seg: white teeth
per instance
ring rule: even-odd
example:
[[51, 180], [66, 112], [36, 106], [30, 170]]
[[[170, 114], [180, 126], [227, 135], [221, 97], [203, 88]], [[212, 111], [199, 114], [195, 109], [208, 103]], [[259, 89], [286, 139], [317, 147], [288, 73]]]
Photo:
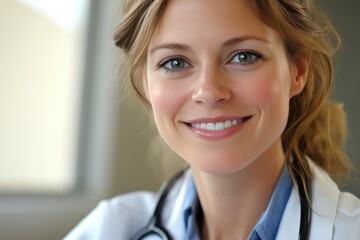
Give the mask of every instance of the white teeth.
[[215, 129], [218, 130], [223, 130], [224, 128], [224, 124], [225, 126], [224, 122], [220, 122], [215, 124]]
[[210, 123], [192, 123], [191, 125], [193, 128], [209, 130], [215, 131], [218, 130], [222, 130], [230, 127], [242, 122], [242, 119], [238, 119], [240, 120], [228, 120], [224, 122]]
[[[229, 120], [225, 122], [225, 126], [223, 127], [227, 128], [232, 126], [232, 124], [233, 126], [232, 121]], [[235, 121], [236, 121], [236, 120], [235, 119]]]
[[215, 123], [207, 123], [207, 128], [205, 129], [210, 130], [216, 130], [216, 126]]

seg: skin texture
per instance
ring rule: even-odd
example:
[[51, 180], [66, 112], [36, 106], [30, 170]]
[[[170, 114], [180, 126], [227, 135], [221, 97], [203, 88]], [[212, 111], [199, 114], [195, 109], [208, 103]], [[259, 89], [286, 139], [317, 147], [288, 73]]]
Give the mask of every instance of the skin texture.
[[[246, 239], [267, 206], [285, 159], [281, 141], [281, 135], [286, 126], [289, 110], [289, 101], [291, 97], [301, 92], [306, 82], [307, 68], [305, 59], [295, 64], [289, 62], [281, 35], [269, 27], [254, 15], [247, 0], [229, 0], [225, 1], [211, 0], [170, 0], [150, 43], [143, 79], [145, 93], [152, 107], [156, 125], [162, 137], [173, 150], [189, 163], [193, 173], [204, 215], [201, 227], [203, 239]], [[191, 128], [191, 123], [200, 122], [213, 123], [236, 119], [247, 120], [229, 129], [216, 132]]]

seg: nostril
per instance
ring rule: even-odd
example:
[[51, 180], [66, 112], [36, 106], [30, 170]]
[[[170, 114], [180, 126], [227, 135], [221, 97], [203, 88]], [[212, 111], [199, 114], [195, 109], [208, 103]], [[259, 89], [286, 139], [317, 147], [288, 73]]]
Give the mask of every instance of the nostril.
[[224, 90], [218, 91], [212, 91], [206, 90], [208, 91], [201, 90], [192, 95], [192, 99], [195, 103], [200, 104], [213, 105], [221, 103], [226, 102], [231, 98], [231, 92], [228, 90], [222, 89]]

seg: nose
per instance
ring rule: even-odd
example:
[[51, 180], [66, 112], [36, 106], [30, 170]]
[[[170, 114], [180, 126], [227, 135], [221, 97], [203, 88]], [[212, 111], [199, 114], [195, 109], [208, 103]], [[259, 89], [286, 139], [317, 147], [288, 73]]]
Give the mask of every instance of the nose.
[[231, 87], [227, 86], [225, 73], [224, 75], [220, 69], [216, 69], [214, 66], [209, 68], [205, 69], [199, 74], [194, 91], [192, 96], [192, 100], [197, 104], [209, 105], [210, 106], [226, 102], [231, 98]]

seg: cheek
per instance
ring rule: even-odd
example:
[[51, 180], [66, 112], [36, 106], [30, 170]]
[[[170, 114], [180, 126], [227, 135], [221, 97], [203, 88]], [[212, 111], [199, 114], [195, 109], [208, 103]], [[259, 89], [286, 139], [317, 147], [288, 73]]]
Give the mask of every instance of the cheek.
[[272, 105], [278, 101], [282, 97], [286, 96], [287, 89], [286, 85], [286, 80], [282, 77], [276, 74], [272, 74], [266, 73], [268, 74], [258, 74], [246, 80], [246, 84], [242, 85], [241, 90], [243, 94], [242, 95], [245, 101], [252, 105], [260, 107], [264, 107]]
[[180, 91], [181, 88], [175, 83], [170, 82], [166, 82], [155, 80], [149, 86], [149, 99], [153, 110], [153, 114], [156, 126], [160, 135], [165, 142], [171, 147], [176, 146], [176, 139], [174, 139], [174, 133], [178, 126], [178, 117], [183, 107], [186, 102], [186, 94], [184, 91]]
[[149, 92], [150, 102], [152, 106], [154, 112], [154, 116], [156, 120], [163, 117], [167, 118], [174, 117], [179, 109], [183, 103], [183, 94], [176, 85], [176, 84], [154, 81], [149, 84]]
[[275, 91], [272, 86], [268, 86], [268, 84], [265, 85], [260, 83], [253, 83], [255, 84], [250, 84], [244, 89], [245, 94], [244, 95], [247, 101], [257, 106], [262, 106], [270, 104], [274, 99], [275, 95], [274, 93]]

